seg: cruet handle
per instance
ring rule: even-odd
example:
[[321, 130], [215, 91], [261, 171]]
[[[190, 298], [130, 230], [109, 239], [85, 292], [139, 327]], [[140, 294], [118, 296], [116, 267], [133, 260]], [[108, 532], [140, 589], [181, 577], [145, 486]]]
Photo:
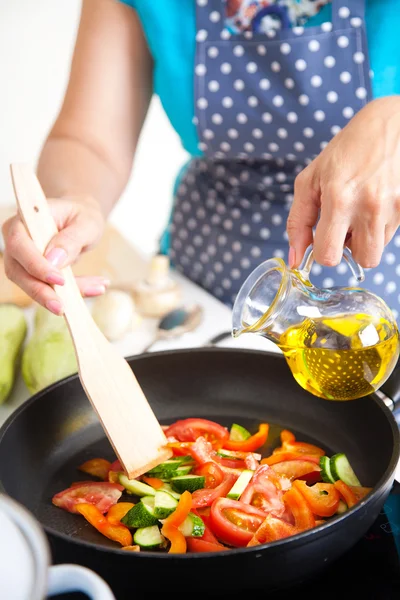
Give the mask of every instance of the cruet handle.
[[[345, 246], [343, 249], [343, 257], [347, 263], [354, 277], [359, 284], [365, 280], [365, 275], [363, 270], [361, 266], [355, 261], [349, 248]], [[313, 247], [311, 244], [306, 250], [301, 264], [298, 269], [304, 279], [308, 281], [310, 280], [310, 274], [312, 266], [314, 261], [313, 251]]]

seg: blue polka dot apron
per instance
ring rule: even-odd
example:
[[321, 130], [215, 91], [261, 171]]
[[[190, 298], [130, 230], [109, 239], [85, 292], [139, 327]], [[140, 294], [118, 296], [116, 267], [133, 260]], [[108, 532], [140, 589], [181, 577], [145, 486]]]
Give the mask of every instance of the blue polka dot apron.
[[[177, 269], [231, 307], [244, 280], [259, 263], [273, 255], [288, 260], [286, 222], [292, 201], [295, 177], [372, 97], [370, 68], [364, 16], [365, 0], [332, 0], [332, 21], [316, 27], [290, 27], [286, 21], [279, 30], [275, 28], [261, 33], [257, 27], [232, 36], [225, 26], [225, 3], [221, 0], [197, 0], [197, 23], [195, 81], [195, 120], [204, 157], [191, 159], [178, 186], [170, 228], [170, 256]], [[396, 236], [386, 248], [380, 267], [366, 272], [366, 280], [363, 285], [385, 299], [396, 315], [400, 297], [400, 236]], [[319, 287], [355, 284], [346, 264], [342, 263], [335, 268], [326, 268], [314, 263], [311, 280]]]

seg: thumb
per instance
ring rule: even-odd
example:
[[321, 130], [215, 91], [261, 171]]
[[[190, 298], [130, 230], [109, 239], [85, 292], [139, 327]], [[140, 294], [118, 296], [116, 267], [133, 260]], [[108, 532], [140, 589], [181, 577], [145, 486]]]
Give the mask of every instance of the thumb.
[[313, 187], [313, 172], [309, 167], [298, 175], [295, 181], [294, 192], [294, 199], [287, 220], [287, 232], [290, 246], [289, 257], [289, 268], [298, 267], [308, 246], [313, 243], [313, 228], [316, 224], [318, 219], [320, 203], [320, 190]]
[[79, 202], [66, 200], [57, 200], [50, 203], [51, 211], [57, 224], [59, 231], [52, 239], [49, 243], [46, 249], [45, 256], [50, 263], [57, 268], [62, 268], [74, 263], [81, 253], [97, 243], [102, 235], [104, 224], [100, 211], [80, 205]]

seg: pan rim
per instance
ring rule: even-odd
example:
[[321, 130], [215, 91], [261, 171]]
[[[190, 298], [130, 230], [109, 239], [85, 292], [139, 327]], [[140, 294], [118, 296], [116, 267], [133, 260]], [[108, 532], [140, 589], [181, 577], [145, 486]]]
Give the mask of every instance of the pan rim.
[[[226, 551], [220, 552], [212, 552], [177, 554], [159, 553], [144, 551], [128, 553], [121, 548], [113, 548], [74, 538], [43, 524], [36, 518], [47, 535], [75, 545], [79, 547], [85, 547], [93, 551], [110, 553], [125, 556], [130, 555], [135, 561], [151, 557], [156, 560], [170, 560], [174, 559], [183, 560], [193, 559], [200, 560], [213, 557], [222, 560], [228, 556], [266, 551], [270, 548], [288, 547], [296, 547], [312, 537], [319, 538], [336, 525], [347, 519], [384, 494], [383, 490], [388, 486], [391, 488], [394, 482], [394, 474], [400, 459], [400, 430], [392, 412], [375, 393], [371, 393], [368, 397], [377, 404], [387, 417], [390, 425], [394, 441], [392, 455], [386, 470], [367, 497], [344, 513], [336, 516], [323, 524], [290, 537], [253, 547], [230, 548]], [[163, 350], [132, 355], [124, 357], [128, 363], [133, 361], [148, 360], [153, 356], [158, 357], [170, 355], [176, 355], [200, 353], [214, 353], [243, 354], [269, 356], [284, 360], [279, 353], [266, 350], [209, 346]], [[52, 391], [68, 383], [79, 379], [79, 374], [75, 373], [54, 383], [33, 395], [25, 401], [11, 413], [0, 428], [0, 444], [8, 429], [19, 416], [40, 398]], [[0, 491], [11, 497], [5, 489], [0, 480]]]

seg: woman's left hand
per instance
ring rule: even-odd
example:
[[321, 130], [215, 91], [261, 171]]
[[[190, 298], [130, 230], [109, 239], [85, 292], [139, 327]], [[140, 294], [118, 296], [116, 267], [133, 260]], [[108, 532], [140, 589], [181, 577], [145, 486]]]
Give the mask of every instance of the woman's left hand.
[[[400, 96], [392, 96], [372, 101], [359, 112], [340, 133], [335, 136], [317, 158], [299, 174], [295, 181], [294, 200], [288, 217], [287, 228], [290, 245], [289, 263], [291, 267], [299, 266], [307, 247], [313, 242], [315, 260], [322, 265], [335, 266], [341, 262], [344, 244], [350, 248], [356, 261], [364, 268], [376, 267], [380, 263], [385, 245], [391, 240], [400, 224]], [[316, 225], [314, 240], [313, 229]]]

